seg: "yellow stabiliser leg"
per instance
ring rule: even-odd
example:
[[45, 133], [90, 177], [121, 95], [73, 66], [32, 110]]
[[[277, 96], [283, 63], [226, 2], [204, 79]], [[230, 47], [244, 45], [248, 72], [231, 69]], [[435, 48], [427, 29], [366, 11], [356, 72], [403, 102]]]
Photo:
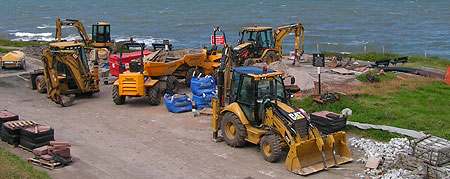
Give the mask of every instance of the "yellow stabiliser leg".
[[312, 128], [312, 131], [310, 131], [310, 137], [307, 137], [296, 143], [292, 141], [288, 155], [286, 159], [285, 165], [288, 170], [297, 174], [306, 175], [314, 173], [335, 166], [348, 162], [353, 161], [346, 143], [346, 136], [345, 132], [338, 132], [334, 133], [322, 138], [318, 133], [316, 128]]

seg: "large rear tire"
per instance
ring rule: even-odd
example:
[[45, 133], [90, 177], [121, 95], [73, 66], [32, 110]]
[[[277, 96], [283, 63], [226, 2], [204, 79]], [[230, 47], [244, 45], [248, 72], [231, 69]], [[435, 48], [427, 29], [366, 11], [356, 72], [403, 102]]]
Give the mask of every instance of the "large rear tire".
[[272, 163], [277, 161], [280, 159], [282, 150], [279, 141], [275, 135], [271, 134], [270, 134], [262, 137], [260, 144], [260, 149], [263, 155], [265, 160]]
[[200, 73], [199, 71], [194, 68], [190, 68], [186, 73], [185, 79], [185, 83], [187, 87], [190, 87], [190, 82], [194, 74], [197, 75]]
[[235, 114], [231, 112], [228, 112], [224, 114], [224, 115], [221, 122], [221, 128], [222, 134], [226, 143], [232, 147], [241, 147], [245, 145], [246, 143], [245, 139], [247, 135], [245, 126], [243, 125], [239, 119]]
[[278, 61], [279, 59], [278, 55], [273, 51], [268, 51], [265, 56], [264, 56], [262, 60], [263, 60], [263, 62], [268, 64]]
[[47, 87], [45, 80], [45, 77], [42, 75], [38, 75], [40, 76], [37, 76], [35, 81], [36, 83], [37, 91], [40, 93], [46, 93], [47, 91], [46, 87]]
[[119, 95], [119, 91], [118, 86], [113, 86], [112, 92], [112, 96], [113, 100], [116, 105], [121, 105], [125, 103], [125, 100], [126, 96], [121, 96]]
[[158, 82], [157, 84], [154, 85], [147, 90], [148, 92], [149, 103], [154, 106], [156, 106], [160, 104], [161, 100], [160, 86]]
[[166, 80], [166, 87], [165, 92], [169, 94], [173, 94], [177, 93], [179, 88], [178, 85], [178, 81], [177, 77], [170, 75], [172, 76], [168, 76]]

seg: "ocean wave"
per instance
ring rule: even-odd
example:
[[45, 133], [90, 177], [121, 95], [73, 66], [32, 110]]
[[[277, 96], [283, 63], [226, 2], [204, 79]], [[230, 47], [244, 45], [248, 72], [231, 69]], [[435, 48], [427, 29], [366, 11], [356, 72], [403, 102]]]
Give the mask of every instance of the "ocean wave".
[[38, 25], [37, 28], [40, 29], [54, 28], [56, 28], [56, 26], [54, 26], [46, 24], [40, 24], [42, 25]]
[[334, 43], [330, 42], [325, 42], [322, 44], [331, 45], [339, 45], [339, 43], [333, 42]]
[[52, 35], [52, 33], [37, 33], [21, 32], [17, 32], [13, 33], [10, 33], [10, 35], [13, 35], [17, 37], [47, 37]]
[[354, 40], [350, 42], [355, 45], [367, 44], [370, 42], [363, 40]]

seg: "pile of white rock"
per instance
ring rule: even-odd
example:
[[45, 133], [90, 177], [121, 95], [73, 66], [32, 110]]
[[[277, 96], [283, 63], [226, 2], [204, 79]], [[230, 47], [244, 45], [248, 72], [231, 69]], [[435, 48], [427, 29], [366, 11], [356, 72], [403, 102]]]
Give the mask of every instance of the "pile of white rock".
[[[353, 137], [349, 139], [350, 145], [355, 148], [363, 150], [365, 152], [365, 156], [366, 158], [373, 157], [382, 158], [383, 160], [382, 166], [389, 167], [393, 164], [396, 158], [400, 152], [407, 153], [410, 149], [409, 145], [410, 143], [408, 139], [406, 138], [393, 138], [388, 142], [390, 143], [375, 142], [369, 139], [361, 138], [362, 139], [357, 139]], [[364, 162], [366, 161], [361, 161]]]
[[410, 141], [406, 138], [392, 138], [389, 143], [375, 142], [369, 139], [362, 138], [358, 139], [353, 137], [348, 140], [351, 146], [358, 149], [364, 151], [365, 158], [358, 159], [357, 161], [365, 163], [369, 157], [373, 157], [382, 158], [382, 162], [380, 164], [384, 170], [384, 175], [381, 170], [373, 169], [366, 169], [363, 174], [358, 173], [356, 176], [359, 177], [364, 178], [364, 174], [370, 176], [370, 178], [381, 178], [385, 179], [394, 178], [415, 178], [420, 176], [414, 174], [414, 172], [404, 169], [393, 169], [391, 168], [399, 154], [400, 153], [407, 153], [411, 151], [410, 145]]

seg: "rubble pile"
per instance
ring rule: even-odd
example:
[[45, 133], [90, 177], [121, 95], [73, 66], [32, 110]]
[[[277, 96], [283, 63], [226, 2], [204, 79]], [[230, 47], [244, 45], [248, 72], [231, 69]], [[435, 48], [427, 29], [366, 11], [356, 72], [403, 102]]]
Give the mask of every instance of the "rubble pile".
[[[285, 73], [285, 77], [295, 77], [295, 85], [296, 85], [303, 91], [309, 90], [313, 90], [314, 88], [314, 81], [317, 81], [308, 73], [307, 72], [298, 70], [299, 69], [292, 68], [284, 64], [280, 61], [276, 61], [276, 62], [271, 63], [268, 65], [265, 63], [258, 63], [254, 64], [254, 66], [258, 66], [260, 67], [267, 66], [267, 68], [272, 69], [276, 71]], [[285, 80], [285, 84], [290, 84], [290, 78], [286, 78]]]
[[385, 160], [382, 164], [383, 167], [391, 167], [394, 162], [396, 158], [400, 152], [407, 153], [410, 149], [409, 144], [410, 144], [408, 139], [406, 138], [392, 138], [389, 143], [375, 142], [371, 141], [373, 140], [363, 138], [359, 139], [353, 137], [349, 139], [349, 141], [351, 146], [362, 150], [365, 152], [365, 157], [373, 157], [382, 158]]
[[42, 51], [45, 49], [49, 48], [48, 46], [44, 45], [40, 46], [27, 46], [23, 47], [22, 51], [26, 54], [27, 54], [28, 57], [36, 58], [37, 59], [41, 59], [42, 55]]

